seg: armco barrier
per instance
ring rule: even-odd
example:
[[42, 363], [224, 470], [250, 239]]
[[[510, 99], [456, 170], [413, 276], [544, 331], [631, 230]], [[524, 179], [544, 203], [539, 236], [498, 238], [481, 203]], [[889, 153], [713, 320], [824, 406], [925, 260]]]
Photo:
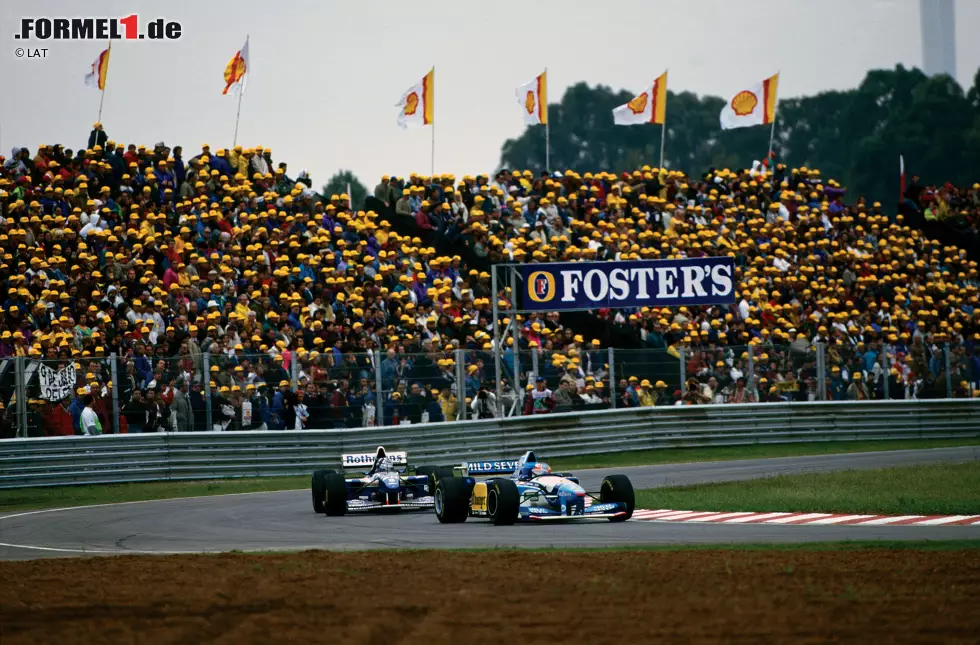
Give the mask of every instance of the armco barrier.
[[378, 444], [394, 450], [408, 450], [412, 464], [448, 464], [471, 460], [513, 458], [529, 448], [549, 457], [581, 455], [655, 448], [888, 439], [980, 437], [980, 400], [939, 400], [685, 406], [544, 415], [496, 420], [358, 429], [219, 433], [180, 433], [15, 439], [0, 441], [0, 488], [171, 480], [254, 477], [307, 474], [317, 467], [339, 466], [340, 453], [373, 451]]

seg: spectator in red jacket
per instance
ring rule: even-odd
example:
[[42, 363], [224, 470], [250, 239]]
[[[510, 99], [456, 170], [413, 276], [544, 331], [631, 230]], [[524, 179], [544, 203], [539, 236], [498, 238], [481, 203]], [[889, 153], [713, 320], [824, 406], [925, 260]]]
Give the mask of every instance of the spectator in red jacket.
[[49, 404], [42, 412], [41, 416], [45, 436], [70, 436], [74, 435], [71, 416], [68, 410], [67, 405], [68, 399]]

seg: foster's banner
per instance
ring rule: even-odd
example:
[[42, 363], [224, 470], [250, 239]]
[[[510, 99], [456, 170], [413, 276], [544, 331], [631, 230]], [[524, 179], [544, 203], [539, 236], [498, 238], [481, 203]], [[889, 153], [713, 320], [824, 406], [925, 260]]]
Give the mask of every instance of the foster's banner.
[[711, 305], [729, 305], [735, 302], [734, 275], [734, 259], [726, 256], [669, 260], [652, 260], [529, 264], [518, 267], [523, 281], [523, 309], [554, 311], [583, 309]]

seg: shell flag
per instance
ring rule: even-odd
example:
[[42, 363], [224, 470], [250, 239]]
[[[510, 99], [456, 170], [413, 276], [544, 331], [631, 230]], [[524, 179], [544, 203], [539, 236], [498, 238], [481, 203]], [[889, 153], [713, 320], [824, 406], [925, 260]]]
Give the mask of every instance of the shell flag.
[[397, 120], [399, 126], [403, 128], [432, 125], [434, 121], [434, 67], [421, 81], [407, 90], [396, 105], [401, 109]]
[[517, 102], [521, 106], [525, 125], [541, 124], [547, 124], [548, 109], [547, 104], [547, 70], [534, 79], [516, 89]]
[[648, 123], [665, 124], [665, 112], [667, 93], [667, 71], [655, 80], [653, 84], [626, 104], [613, 109], [614, 124], [619, 125], [630, 125]]
[[109, 49], [103, 50], [92, 64], [90, 72], [85, 75], [84, 81], [86, 85], [104, 91], [109, 63], [110, 51], [111, 45]]
[[227, 65], [224, 74], [225, 86], [221, 94], [227, 94], [232, 87], [238, 87], [243, 95], [247, 86], [249, 69], [248, 52], [248, 37], [246, 41], [242, 49], [237, 52]]
[[778, 73], [754, 86], [736, 93], [724, 106], [720, 115], [721, 129], [731, 129], [772, 123], [775, 117], [777, 99]]

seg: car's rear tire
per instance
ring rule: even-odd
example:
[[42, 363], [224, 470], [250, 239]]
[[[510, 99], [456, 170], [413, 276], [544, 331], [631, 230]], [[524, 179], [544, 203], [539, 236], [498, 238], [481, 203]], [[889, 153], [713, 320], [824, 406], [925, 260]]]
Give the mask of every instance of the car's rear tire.
[[520, 496], [516, 483], [508, 479], [495, 479], [487, 483], [487, 512], [492, 523], [496, 525], [511, 525], [515, 523], [518, 517], [520, 504]]
[[434, 491], [434, 506], [437, 517], [440, 523], [458, 523], [465, 522], [469, 514], [471, 493], [470, 487], [463, 478], [445, 477], [437, 481]]
[[428, 491], [429, 495], [434, 495], [435, 488], [438, 480], [444, 477], [450, 478], [454, 476], [454, 468], [445, 466], [419, 466], [415, 471], [417, 475], [424, 475], [428, 477]]
[[635, 495], [633, 487], [628, 477], [620, 474], [605, 476], [600, 489], [600, 503], [622, 503], [626, 505], [626, 514], [611, 518], [610, 521], [615, 522], [621, 522], [630, 519], [633, 513], [635, 506]]
[[311, 487], [313, 506], [315, 513], [324, 513], [324, 502], [326, 495], [326, 488], [325, 479], [327, 475], [334, 474], [336, 471], [329, 469], [314, 470], [311, 480]]
[[347, 510], [347, 489], [345, 475], [332, 473], [325, 476], [324, 481], [325, 488], [324, 511], [327, 516], [341, 516], [346, 514]]

